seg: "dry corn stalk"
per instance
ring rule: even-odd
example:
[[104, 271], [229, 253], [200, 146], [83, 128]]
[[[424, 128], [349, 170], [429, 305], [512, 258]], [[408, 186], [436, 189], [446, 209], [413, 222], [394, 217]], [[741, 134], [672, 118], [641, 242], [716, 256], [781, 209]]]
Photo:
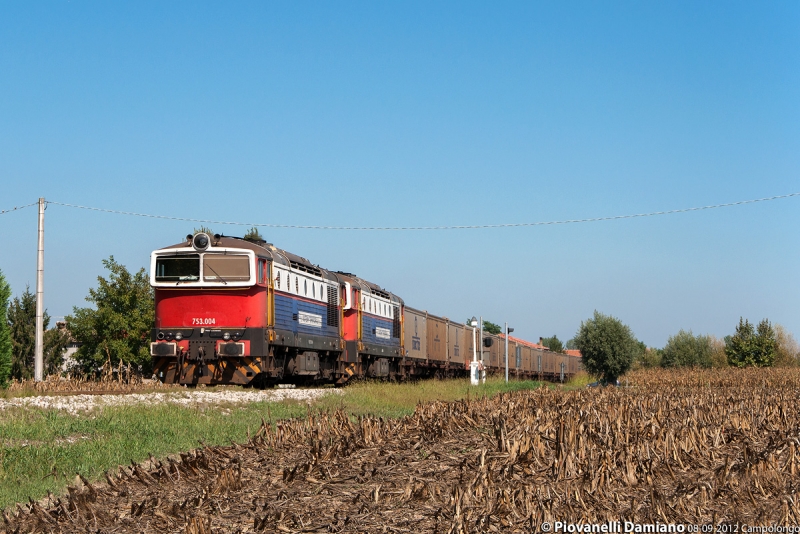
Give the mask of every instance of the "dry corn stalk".
[[181, 459], [127, 467], [107, 476], [107, 483], [90, 486], [86, 480], [48, 508], [32, 502], [7, 517], [6, 532], [112, 530], [116, 532], [442, 532], [532, 532], [544, 521], [602, 522], [623, 519], [644, 523], [703, 523], [798, 524], [800, 517], [798, 466], [800, 450], [800, 388], [800, 371], [729, 370], [717, 371], [634, 374], [629, 380], [631, 387], [564, 391], [544, 389], [450, 403], [420, 404], [414, 415], [398, 420], [352, 418], [342, 412], [313, 414], [306, 418], [264, 425], [248, 442], [227, 447], [205, 447], [181, 455]]

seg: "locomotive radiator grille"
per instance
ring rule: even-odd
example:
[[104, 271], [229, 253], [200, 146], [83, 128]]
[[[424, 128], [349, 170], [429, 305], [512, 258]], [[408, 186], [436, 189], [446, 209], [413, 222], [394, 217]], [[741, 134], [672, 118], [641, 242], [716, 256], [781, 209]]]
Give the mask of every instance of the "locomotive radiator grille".
[[392, 324], [392, 337], [400, 339], [400, 310], [399, 306], [393, 306], [394, 316]]
[[327, 291], [328, 302], [327, 307], [327, 325], [333, 327], [339, 327], [338, 298], [338, 288], [336, 287], [328, 286]]

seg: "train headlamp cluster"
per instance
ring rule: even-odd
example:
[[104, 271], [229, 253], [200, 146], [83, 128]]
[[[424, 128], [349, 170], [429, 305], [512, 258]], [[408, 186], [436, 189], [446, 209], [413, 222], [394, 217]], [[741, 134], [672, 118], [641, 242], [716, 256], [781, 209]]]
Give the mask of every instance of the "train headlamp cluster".
[[203, 251], [207, 250], [211, 242], [209, 235], [203, 232], [195, 234], [192, 240], [192, 245], [194, 249], [199, 251]]
[[171, 341], [173, 340], [179, 341], [183, 339], [186, 333], [179, 331], [175, 332], [167, 331], [159, 331], [156, 335], [156, 339], [160, 341], [163, 340]]
[[228, 341], [231, 339], [231, 335], [229, 332], [225, 332], [223, 335], [223, 339], [226, 341]]

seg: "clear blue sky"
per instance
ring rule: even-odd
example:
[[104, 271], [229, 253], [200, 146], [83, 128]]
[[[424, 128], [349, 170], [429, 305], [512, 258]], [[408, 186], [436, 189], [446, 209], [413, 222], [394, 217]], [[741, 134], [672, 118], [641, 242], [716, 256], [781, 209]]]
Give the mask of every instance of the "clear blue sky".
[[[51, 201], [170, 216], [278, 224], [377, 226], [494, 224], [596, 217], [716, 204], [800, 191], [800, 12], [799, 2], [252, 2], [19, 2], [0, 3], [0, 211], [44, 198]], [[473, 315], [511, 324], [523, 338], [555, 335], [568, 340], [595, 309], [619, 317], [648, 345], [661, 347], [680, 328], [721, 336], [732, 333], [740, 316], [756, 321], [766, 317], [800, 335], [800, 197], [765, 203], [642, 219], [513, 229], [391, 232], [361, 232], [261, 229], [267, 239], [324, 267], [354, 272], [400, 295], [410, 305], [461, 320]], [[46, 216], [45, 305], [52, 316], [70, 314], [104, 273], [100, 260], [111, 255], [133, 270], [148, 265], [149, 251], [178, 241], [197, 225], [49, 206]], [[36, 207], [0, 215], [3, 242], [0, 265], [17, 296], [36, 280]], [[242, 227], [215, 225], [214, 231], [241, 236]]]

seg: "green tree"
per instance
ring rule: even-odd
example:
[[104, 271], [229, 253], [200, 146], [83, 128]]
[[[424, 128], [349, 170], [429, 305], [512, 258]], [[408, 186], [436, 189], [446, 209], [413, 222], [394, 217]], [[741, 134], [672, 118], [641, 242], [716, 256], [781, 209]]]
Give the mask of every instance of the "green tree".
[[252, 242], [264, 242], [265, 240], [259, 231], [257, 227], [254, 226], [244, 235], [243, 239]]
[[565, 344], [565, 348], [569, 350], [577, 350], [577, 345], [574, 338], [570, 338]]
[[[8, 321], [12, 342], [12, 363], [11, 374], [12, 378], [20, 380], [33, 378], [34, 372], [36, 326], [36, 298], [28, 285], [21, 297], [15, 297], [8, 308]], [[69, 336], [67, 332], [57, 328], [48, 330], [50, 318], [45, 309], [43, 315], [43, 353], [44, 375], [58, 373], [63, 362], [63, 353], [69, 341]]]
[[496, 335], [502, 333], [502, 327], [496, 324], [486, 320], [483, 320], [483, 327], [484, 333], [492, 334]]
[[761, 366], [772, 366], [776, 355], [777, 343], [775, 332], [770, 322], [766, 318], [758, 324], [756, 335], [756, 356], [757, 360]]
[[775, 358], [777, 346], [775, 332], [767, 319], [762, 320], [756, 329], [746, 320], [740, 318], [739, 324], [736, 329], [736, 333], [732, 336], [726, 345], [725, 351], [729, 365], [739, 367], [765, 367], [772, 366]]
[[82, 343], [74, 358], [88, 371], [109, 360], [113, 366], [120, 362], [140, 364], [147, 373], [151, 367], [149, 344], [150, 333], [154, 320], [154, 297], [144, 267], [134, 275], [111, 257], [107, 260], [103, 260], [103, 264], [110, 272], [109, 280], [98, 276], [98, 288], [90, 290], [86, 300], [95, 305], [96, 309], [73, 307], [73, 315], [66, 317], [68, 329], [76, 340]]
[[630, 368], [639, 349], [638, 343], [628, 326], [623, 324], [619, 319], [595, 311], [593, 317], [581, 323], [580, 327], [575, 337], [575, 344], [581, 352], [584, 368], [591, 374], [600, 378], [607, 383], [613, 383]]
[[550, 351], [560, 353], [564, 353], [564, 346], [555, 334], [554, 335], [551, 337], [542, 338], [541, 344], [549, 348]]
[[7, 384], [11, 373], [12, 351], [12, 345], [7, 316], [8, 305], [11, 294], [11, 288], [0, 270], [0, 387], [4, 388]]
[[661, 365], [664, 367], [697, 367], [710, 368], [712, 365], [712, 346], [709, 336], [699, 335], [695, 336], [691, 331], [687, 332], [681, 329], [678, 333], [670, 337], [666, 345], [663, 350]]

